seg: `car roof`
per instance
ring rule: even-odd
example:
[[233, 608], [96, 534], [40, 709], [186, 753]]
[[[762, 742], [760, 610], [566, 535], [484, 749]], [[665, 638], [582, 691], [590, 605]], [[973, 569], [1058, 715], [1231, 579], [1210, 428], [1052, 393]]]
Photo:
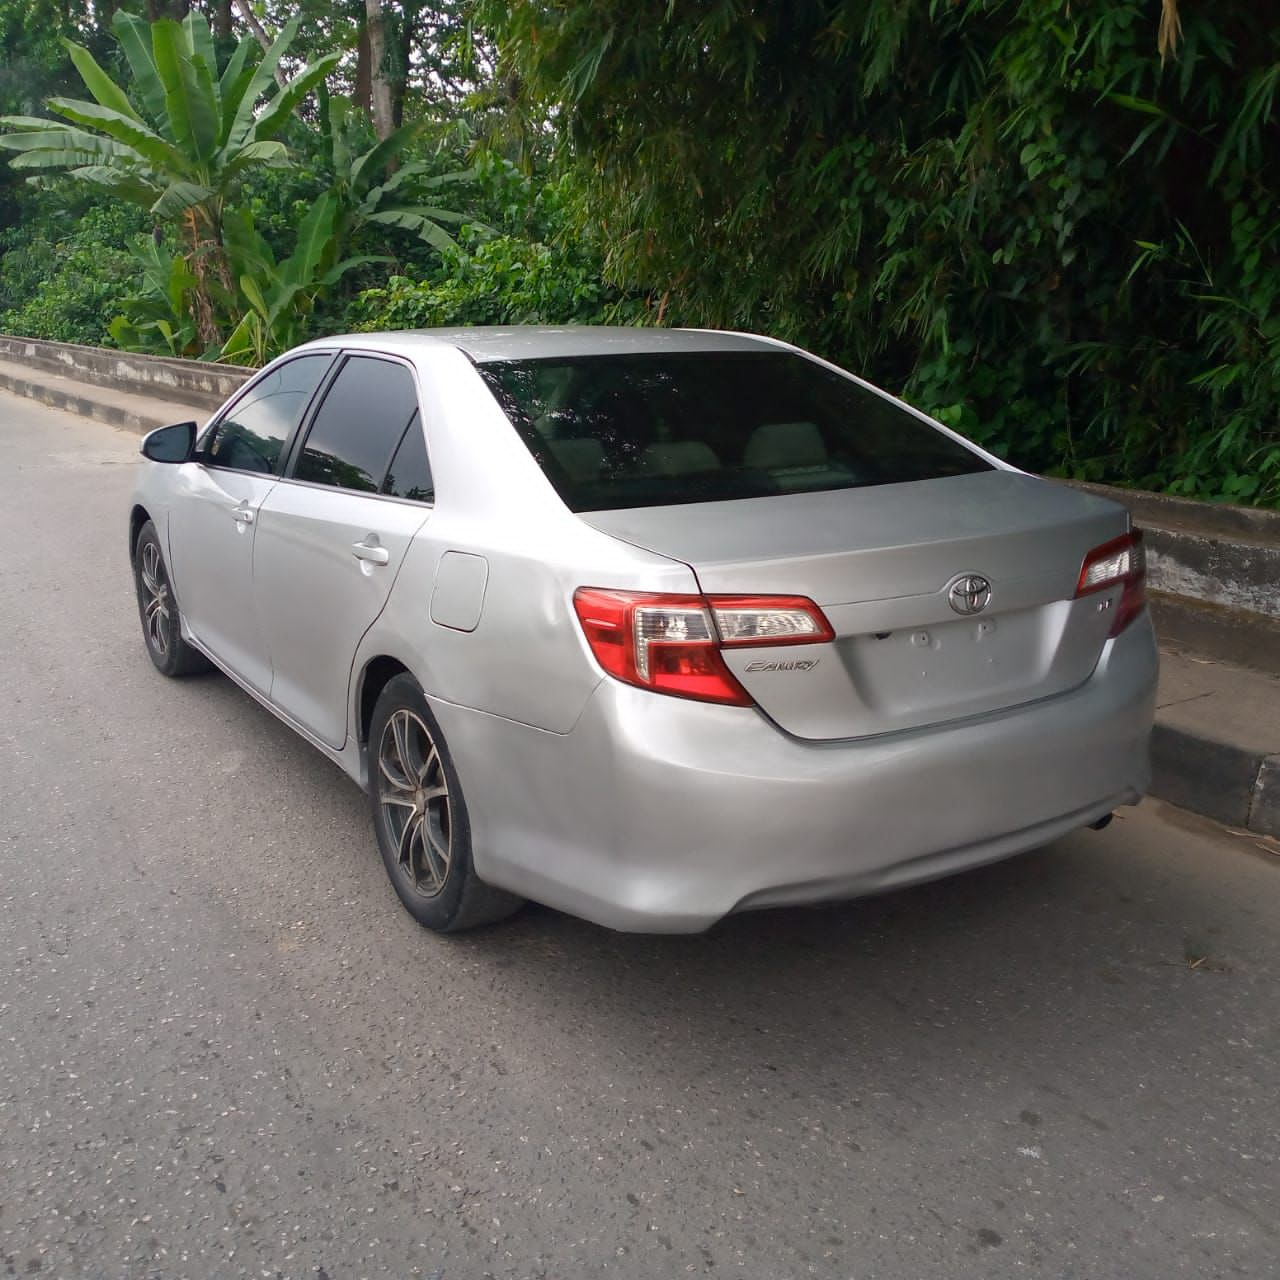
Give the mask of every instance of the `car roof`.
[[478, 362], [634, 353], [775, 350], [784, 345], [766, 337], [726, 331], [615, 326], [568, 325], [564, 326], [478, 326], [391, 331], [335, 336], [310, 342], [306, 347], [360, 349], [411, 355], [431, 346], [451, 346]]

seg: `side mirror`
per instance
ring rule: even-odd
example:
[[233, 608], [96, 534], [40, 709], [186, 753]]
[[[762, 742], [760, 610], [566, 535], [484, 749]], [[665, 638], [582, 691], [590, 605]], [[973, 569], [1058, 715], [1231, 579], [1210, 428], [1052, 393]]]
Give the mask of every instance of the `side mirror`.
[[198, 425], [193, 420], [181, 423], [157, 428], [146, 435], [141, 442], [141, 454], [152, 461], [164, 463], [181, 463], [189, 461], [193, 454]]

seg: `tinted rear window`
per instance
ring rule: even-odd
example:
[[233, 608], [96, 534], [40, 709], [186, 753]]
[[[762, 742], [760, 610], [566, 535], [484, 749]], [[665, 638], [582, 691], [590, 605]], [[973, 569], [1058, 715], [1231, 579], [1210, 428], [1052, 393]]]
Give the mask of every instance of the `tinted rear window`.
[[884, 398], [800, 355], [772, 351], [611, 355], [484, 363], [479, 371], [569, 508], [580, 511], [688, 503], [915, 481], [988, 470], [986, 461]]

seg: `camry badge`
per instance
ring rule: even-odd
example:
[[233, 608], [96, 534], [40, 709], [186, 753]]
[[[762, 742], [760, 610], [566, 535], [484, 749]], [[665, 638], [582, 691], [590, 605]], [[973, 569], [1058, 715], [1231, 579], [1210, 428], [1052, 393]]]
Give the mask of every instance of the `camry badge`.
[[981, 575], [971, 574], [962, 576], [952, 583], [948, 592], [948, 601], [951, 607], [956, 613], [967, 616], [977, 614], [986, 608], [991, 598], [991, 583]]

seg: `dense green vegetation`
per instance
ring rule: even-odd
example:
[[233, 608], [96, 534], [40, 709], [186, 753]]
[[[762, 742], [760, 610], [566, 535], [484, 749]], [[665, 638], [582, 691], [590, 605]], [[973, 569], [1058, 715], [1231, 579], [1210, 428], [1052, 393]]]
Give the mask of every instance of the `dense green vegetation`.
[[[505, 0], [256, 4], [251, 31], [223, 0], [185, 18], [185, 0], [103, 23], [39, 0], [0, 0], [0, 110], [24, 118], [2, 139], [24, 164], [43, 154], [82, 175], [23, 189], [20, 172], [0, 172], [0, 330], [257, 362], [305, 336], [344, 328], [535, 321], [701, 324], [755, 329], [798, 341], [889, 386], [1013, 461], [1041, 470], [1216, 499], [1280, 505], [1280, 14], [1247, 0], [1178, 9], [1173, 0], [707, 0], [691, 6], [660, 0]], [[164, 95], [190, 87], [220, 124], [186, 131]], [[224, 95], [236, 89], [254, 106], [234, 137]], [[59, 34], [83, 46], [74, 67]]]

